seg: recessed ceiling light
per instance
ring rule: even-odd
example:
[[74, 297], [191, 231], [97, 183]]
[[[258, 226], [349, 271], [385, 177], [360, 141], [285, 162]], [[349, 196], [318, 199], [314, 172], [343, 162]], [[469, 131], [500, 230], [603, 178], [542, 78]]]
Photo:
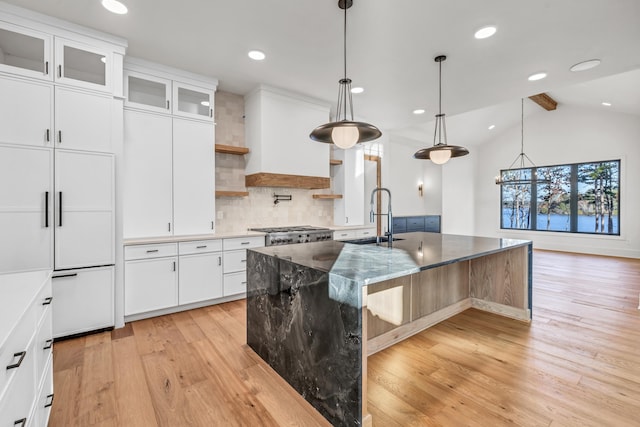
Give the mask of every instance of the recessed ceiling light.
[[541, 73], [536, 73], [529, 76], [528, 79], [530, 81], [535, 81], [543, 79], [547, 77], [547, 73], [543, 72], [539, 72]]
[[494, 126], [493, 124], [488, 127], [489, 130], [493, 130], [495, 128], [495, 124]]
[[492, 36], [496, 33], [497, 29], [495, 26], [486, 26], [482, 28], [481, 28], [475, 32], [474, 37], [477, 39], [483, 39], [488, 38]]
[[612, 106], [612, 104], [608, 102], [602, 102], [602, 105], [608, 107]]
[[100, 60], [101, 62], [106, 64], [107, 60], [106, 56], [104, 56], [100, 58]]
[[358, 94], [364, 92], [364, 88], [360, 87], [354, 87], [351, 89], [351, 93]]
[[101, 3], [104, 8], [111, 12], [115, 14], [126, 14], [128, 11], [127, 7], [122, 3], [120, 1], [114, 0], [102, 0]]
[[207, 101], [201, 101], [201, 105], [204, 106], [209, 107], [210, 105], [211, 104]]
[[418, 115], [424, 114], [425, 112], [425, 110], [423, 109], [415, 109], [414, 111], [413, 109], [413, 114]]
[[585, 61], [575, 64], [570, 67], [570, 71], [574, 72], [585, 71], [596, 67], [601, 64], [601, 60], [597, 59], [592, 59], [590, 60]]
[[248, 52], [249, 59], [250, 58], [257, 61], [265, 60], [264, 59], [266, 58], [266, 54], [263, 52], [259, 50], [252, 50]]

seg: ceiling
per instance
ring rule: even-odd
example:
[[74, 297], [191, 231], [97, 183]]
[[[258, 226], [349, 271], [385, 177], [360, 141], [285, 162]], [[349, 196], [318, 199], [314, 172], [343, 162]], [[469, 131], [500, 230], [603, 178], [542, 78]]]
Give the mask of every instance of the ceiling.
[[[387, 131], [424, 134], [438, 108], [438, 66], [432, 59], [440, 53], [449, 57], [443, 64], [443, 112], [447, 113], [449, 128], [458, 115], [485, 128], [492, 117], [510, 117], [513, 123], [519, 122], [519, 98], [546, 91], [561, 104], [598, 105], [606, 98], [617, 97], [611, 108], [640, 116], [640, 0], [401, 0], [356, 0], [348, 13], [348, 75], [356, 86], [364, 86], [365, 92], [354, 96], [355, 114]], [[260, 83], [277, 86], [324, 100], [335, 107], [342, 70], [343, 11], [337, 7], [337, 0], [181, 0], [121, 0], [129, 9], [128, 15], [114, 15], [102, 8], [99, 0], [8, 0], [13, 4], [123, 37], [129, 41], [128, 55], [218, 78], [221, 89], [243, 95]], [[594, 58], [602, 59], [600, 67], [577, 73], [568, 70], [572, 64]], [[499, 31], [490, 39], [476, 40], [472, 34], [486, 24], [496, 25]], [[252, 61], [246, 55], [251, 48], [266, 51], [267, 59], [261, 62]], [[530, 83], [526, 77], [538, 71], [548, 72], [548, 78]], [[417, 108], [424, 108], [427, 112], [419, 117], [410, 113]]]

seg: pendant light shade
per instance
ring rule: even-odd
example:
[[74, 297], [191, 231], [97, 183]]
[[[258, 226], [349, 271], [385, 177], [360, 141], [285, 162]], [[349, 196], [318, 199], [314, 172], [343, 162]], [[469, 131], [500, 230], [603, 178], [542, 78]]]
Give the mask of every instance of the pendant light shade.
[[344, 78], [339, 81], [339, 90], [336, 114], [336, 120], [319, 126], [311, 132], [310, 137], [314, 141], [326, 143], [332, 143], [343, 149], [348, 149], [359, 143], [370, 141], [381, 137], [381, 131], [376, 127], [368, 123], [354, 121], [352, 96], [351, 87], [351, 79], [347, 78], [346, 63], [346, 45], [347, 9], [351, 7], [353, 2], [352, 0], [339, 0], [338, 5], [344, 12]]
[[448, 145], [447, 140], [445, 118], [445, 114], [441, 112], [442, 96], [442, 62], [446, 60], [446, 56], [440, 55], [433, 60], [439, 63], [439, 112], [436, 116], [434, 136], [434, 142], [432, 147], [421, 149], [414, 154], [414, 158], [421, 159], [428, 159], [437, 164], [443, 164], [449, 161], [450, 158], [463, 156], [469, 154], [468, 149], [460, 146]]

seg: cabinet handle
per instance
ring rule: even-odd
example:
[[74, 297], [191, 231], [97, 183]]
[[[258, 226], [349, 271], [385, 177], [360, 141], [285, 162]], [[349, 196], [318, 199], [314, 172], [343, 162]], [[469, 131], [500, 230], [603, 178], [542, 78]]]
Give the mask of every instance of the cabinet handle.
[[51, 339], [49, 339], [45, 341], [45, 347], [44, 345], [43, 350], [47, 350], [52, 348], [53, 340]]
[[59, 211], [59, 227], [63, 226], [62, 225], [62, 193], [60, 190], [59, 195], [59, 203], [58, 207]]
[[173, 265], [173, 270], [175, 273], [176, 269], [176, 263], [174, 260]]
[[348, 217], [346, 217], [346, 223], [350, 222], [348, 221]]
[[49, 142], [50, 142], [50, 129], [46, 129], [46, 141]]
[[62, 134], [61, 130], [58, 130], [58, 143], [62, 143]]
[[241, 245], [246, 245], [250, 244], [250, 242], [241, 242]]
[[168, 230], [170, 233], [171, 229], [171, 223], [168, 223]]
[[52, 302], [53, 298], [51, 297], [47, 297], [42, 304], [43, 306], [50, 305]]
[[45, 61], [45, 70], [44, 74], [47, 75], [49, 74], [49, 61]]
[[68, 274], [64, 274], [55, 276], [52, 276], [52, 279], [62, 278], [69, 277], [75, 277], [79, 274], [77, 273], [72, 273]]
[[246, 259], [243, 259], [239, 262], [243, 263], [246, 263]]
[[27, 418], [23, 418], [19, 420], [17, 420], [14, 422], [14, 426], [18, 426], [23, 427], [26, 425]]
[[45, 228], [48, 228], [49, 226], [49, 193], [47, 190], [45, 193]]
[[156, 253], [160, 251], [157, 249], [153, 249], [155, 250], [147, 250], [146, 253]]
[[199, 245], [201, 246], [196, 246], [196, 249], [200, 249], [207, 248], [207, 245]]
[[166, 107], [169, 111], [170, 107], [170, 101], [168, 100], [166, 101], [167, 107]]
[[53, 405], [54, 395], [55, 394], [51, 394], [47, 396], [47, 402], [44, 406], [45, 408], [50, 407]]
[[26, 350], [18, 353], [14, 353], [13, 358], [14, 356], [14, 358], [19, 356], [19, 359], [17, 363], [9, 365], [5, 368], [8, 370], [20, 367], [21, 363], [23, 362], [24, 358], [26, 355]]
[[62, 65], [58, 65], [58, 77], [61, 78], [62, 76]]
[[248, 282], [244, 281], [240, 283], [243, 285], [246, 285], [247, 283]]
[[211, 221], [211, 228], [213, 231], [214, 227], [214, 221]]
[[220, 256], [218, 258], [218, 266], [221, 266], [222, 260]]
[[344, 233], [339, 235], [342, 237], [345, 237], [349, 235], [346, 233]]
[[213, 116], [213, 110], [214, 109], [210, 108], [210, 114], [209, 114], [212, 119]]

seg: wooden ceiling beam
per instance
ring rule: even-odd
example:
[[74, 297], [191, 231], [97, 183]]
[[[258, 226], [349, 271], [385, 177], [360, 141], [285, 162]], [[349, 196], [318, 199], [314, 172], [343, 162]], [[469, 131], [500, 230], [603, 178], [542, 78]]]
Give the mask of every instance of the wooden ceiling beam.
[[555, 110], [557, 107], [557, 102], [555, 100], [545, 93], [541, 93], [536, 95], [530, 96], [529, 99], [530, 99], [546, 110], [549, 111]]

